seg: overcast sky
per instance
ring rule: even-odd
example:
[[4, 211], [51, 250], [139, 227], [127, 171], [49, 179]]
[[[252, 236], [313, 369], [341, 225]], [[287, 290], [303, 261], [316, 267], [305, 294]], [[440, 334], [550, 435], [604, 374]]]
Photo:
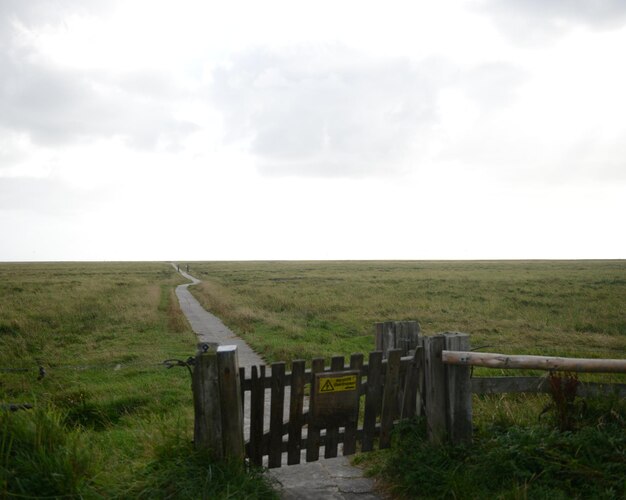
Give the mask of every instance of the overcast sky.
[[0, 261], [53, 260], [420, 259], [583, 258], [626, 258], [626, 3], [622, 0], [484, 0], [425, 2], [405, 1], [173, 1], [0, 0]]

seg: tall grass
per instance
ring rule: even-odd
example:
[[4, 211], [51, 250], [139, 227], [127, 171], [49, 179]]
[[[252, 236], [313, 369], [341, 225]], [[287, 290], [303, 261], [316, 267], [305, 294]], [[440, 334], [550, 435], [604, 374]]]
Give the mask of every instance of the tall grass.
[[[0, 412], [0, 497], [131, 498], [271, 498], [273, 494], [267, 481], [258, 472], [212, 463], [194, 451], [192, 444], [193, 410], [189, 375], [186, 370], [168, 370], [160, 363], [167, 358], [185, 358], [195, 351], [195, 337], [181, 311], [174, 293], [175, 285], [185, 281], [166, 263], [0, 264], [0, 403], [34, 403], [34, 411]], [[38, 381], [39, 365], [45, 368], [46, 376]]]
[[432, 445], [425, 439], [425, 424], [423, 420], [404, 421], [394, 432], [394, 443], [390, 450], [361, 458], [368, 463], [370, 472], [383, 478], [391, 491], [400, 498], [452, 498], [475, 499], [490, 498], [531, 499], [613, 499], [626, 497], [626, 403], [608, 399], [587, 401], [583, 412], [577, 415], [577, 430], [560, 432], [554, 422], [528, 422], [523, 426], [513, 421], [486, 424], [479, 427], [471, 446]]

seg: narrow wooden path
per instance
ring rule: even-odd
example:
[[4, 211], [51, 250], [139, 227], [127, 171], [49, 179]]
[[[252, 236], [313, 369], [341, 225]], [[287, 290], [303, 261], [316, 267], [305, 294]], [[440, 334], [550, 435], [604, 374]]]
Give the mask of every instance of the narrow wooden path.
[[[352, 466], [348, 457], [340, 457], [273, 469], [267, 472], [282, 485], [281, 498], [288, 500], [294, 499], [375, 500], [383, 498], [374, 491], [374, 480], [364, 477], [362, 469]], [[264, 360], [218, 318], [203, 308], [187, 288], [192, 285], [199, 284], [200, 280], [181, 270], [173, 263], [174, 268], [183, 276], [191, 281], [191, 283], [180, 285], [175, 289], [181, 309], [189, 321], [200, 342], [216, 342], [226, 345], [237, 345], [239, 365], [249, 371], [253, 365], [266, 364]], [[249, 414], [244, 420], [244, 434], [249, 435]], [[266, 396], [266, 412], [269, 416], [270, 398]], [[269, 423], [269, 417], [264, 420]]]

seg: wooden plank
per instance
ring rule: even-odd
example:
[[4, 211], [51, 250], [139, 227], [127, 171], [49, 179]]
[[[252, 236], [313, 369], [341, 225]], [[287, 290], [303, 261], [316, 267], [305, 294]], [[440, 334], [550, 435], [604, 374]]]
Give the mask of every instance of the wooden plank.
[[386, 359], [388, 356], [388, 351], [395, 348], [395, 342], [396, 338], [395, 334], [394, 323], [390, 321], [384, 323], [383, 348], [383, 355]]
[[296, 360], [292, 362], [292, 372], [290, 398], [289, 430], [288, 449], [288, 465], [299, 464], [301, 457], [301, 444], [303, 421], [304, 381], [305, 360]]
[[384, 323], [375, 323], [375, 349], [378, 350], [382, 351], [383, 349], [383, 341], [384, 327]]
[[446, 437], [446, 405], [445, 366], [442, 361], [441, 354], [444, 349], [445, 343], [445, 337], [440, 335], [429, 337], [424, 337], [424, 353], [425, 357], [424, 370], [425, 377], [424, 386], [424, 396], [428, 438], [432, 443], [439, 444], [443, 443]]
[[419, 345], [420, 339], [420, 324], [416, 321], [408, 321], [409, 327], [409, 333], [410, 345], [409, 349], [412, 350], [416, 349]]
[[403, 389], [401, 391], [402, 396], [401, 413], [401, 418], [405, 419], [413, 417], [416, 413], [417, 407], [417, 397], [419, 390], [419, 372], [421, 368], [420, 361], [420, 355], [422, 351], [422, 348], [418, 346], [414, 351], [414, 363], [407, 368]]
[[249, 457], [252, 464], [258, 466], [262, 466], [264, 425], [265, 395], [264, 381], [265, 377], [265, 366], [261, 365], [257, 371], [257, 366], [252, 366], [251, 381], [252, 381], [250, 401], [250, 430]]
[[[348, 422], [345, 427], [345, 439], [343, 449], [343, 455], [350, 455], [356, 453], [356, 446], [357, 426], [359, 414], [358, 408], [357, 406], [357, 411], [354, 417], [354, 419]], [[361, 370], [364, 358], [363, 354], [357, 353], [351, 354], [350, 363], [350, 370]]]
[[423, 337], [419, 336], [416, 350], [418, 366], [417, 370], [418, 376], [418, 388], [416, 406], [416, 413], [419, 417], [425, 415], [425, 353]]
[[400, 378], [400, 361], [402, 349], [390, 349], [387, 354], [388, 363], [386, 372], [381, 421], [381, 431], [379, 445], [381, 449], [389, 447], [391, 442], [391, 432], [394, 421], [398, 413], [398, 397]]
[[367, 390], [365, 402], [362, 445], [362, 451], [372, 451], [375, 435], [374, 431], [376, 426], [376, 421], [380, 413], [382, 402], [382, 365], [383, 351], [374, 351], [369, 354], [369, 368], [367, 378]]
[[[333, 424], [328, 426], [326, 432], [326, 443], [324, 457], [327, 458], [333, 458], [337, 456], [339, 427]], [[333, 356], [331, 359], [331, 371], [340, 371], [344, 370], [344, 356]]]
[[[306, 461], [309, 462], [319, 460], [320, 433], [320, 429], [315, 422], [310, 420], [308, 424], [307, 434]], [[312, 364], [311, 375], [324, 371], [324, 358], [316, 358], [312, 360]], [[315, 396], [312, 385], [311, 383], [310, 393], [311, 403]]]
[[[454, 444], [458, 444], [471, 442], [472, 436], [472, 406], [470, 370], [470, 366], [452, 365], [446, 365], [447, 389], [447, 426], [449, 439]], [[449, 333], [444, 333], [445, 339], [445, 348], [449, 351], [470, 351], [470, 336], [465, 333]]]
[[414, 346], [412, 345], [411, 330], [411, 322], [406, 321], [404, 322], [399, 322], [396, 327], [396, 334], [397, 338], [396, 343], [396, 348], [400, 348], [402, 351], [402, 356], [408, 356], [410, 351], [414, 350]]
[[241, 402], [244, 414], [245, 414], [245, 392], [243, 388], [243, 381], [246, 379], [245, 374], [245, 367], [240, 367], [239, 370], [239, 378], [241, 398]]
[[268, 467], [273, 468], [281, 466], [282, 457], [281, 448], [283, 433], [284, 392], [285, 392], [284, 380], [285, 370], [285, 362], [277, 362], [271, 364], [271, 398], [270, 421], [270, 434], [268, 460]]
[[222, 418], [222, 427], [224, 458], [242, 464], [245, 454], [243, 428], [243, 411], [239, 373], [237, 345], [218, 346], [217, 353], [219, 371], [220, 399]]
[[626, 359], [599, 359], [569, 358], [546, 356], [516, 355], [507, 355], [495, 353], [469, 352], [459, 352], [443, 351], [442, 358], [444, 363], [449, 364], [472, 366], [480, 366], [497, 368], [554, 370], [575, 372], [598, 373], [626, 373]]
[[219, 393], [219, 372], [216, 348], [198, 351], [195, 357], [195, 362], [192, 377], [192, 385], [194, 408], [194, 448], [208, 450], [214, 460], [219, 460], [223, 459], [222, 428], [221, 407]]

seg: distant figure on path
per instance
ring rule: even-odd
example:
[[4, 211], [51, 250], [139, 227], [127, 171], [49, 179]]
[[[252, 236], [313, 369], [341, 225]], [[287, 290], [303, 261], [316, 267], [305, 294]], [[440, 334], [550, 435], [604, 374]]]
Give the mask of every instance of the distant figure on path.
[[187, 274], [189, 271], [189, 266], [187, 263], [186, 268]]

